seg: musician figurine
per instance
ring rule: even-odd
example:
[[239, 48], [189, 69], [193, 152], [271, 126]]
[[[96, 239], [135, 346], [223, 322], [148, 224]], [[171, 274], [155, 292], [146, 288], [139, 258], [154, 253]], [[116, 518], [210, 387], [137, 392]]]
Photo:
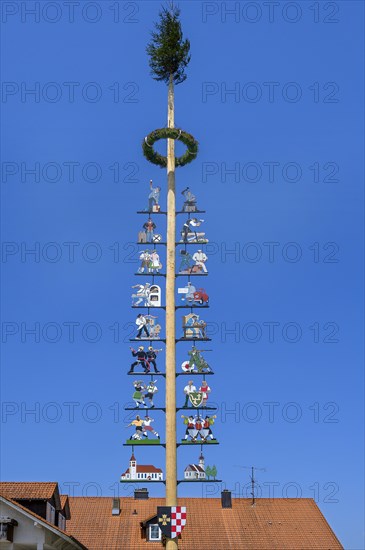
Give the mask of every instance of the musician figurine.
[[154, 349], [153, 346], [149, 346], [147, 352], [147, 359], [149, 366], [149, 371], [151, 367], [151, 364], [154, 368], [154, 372], [156, 373], [160, 373], [160, 372], [157, 368], [156, 360], [157, 358], [157, 354], [162, 351], [164, 350], [160, 349]]
[[136, 366], [140, 366], [144, 369], [144, 373], [148, 373], [149, 369], [147, 361], [147, 355], [145, 351], [143, 346], [139, 346], [137, 351], [134, 348], [130, 347], [133, 357], [136, 357], [136, 361], [131, 364], [130, 369], [127, 374], [131, 374], [134, 373], [134, 369]]

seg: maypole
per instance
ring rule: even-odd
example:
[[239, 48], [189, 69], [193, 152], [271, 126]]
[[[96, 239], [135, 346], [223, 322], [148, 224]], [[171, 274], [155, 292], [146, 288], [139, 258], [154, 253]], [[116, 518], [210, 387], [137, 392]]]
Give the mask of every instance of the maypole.
[[[166, 506], [177, 506], [177, 468], [176, 427], [176, 360], [175, 337], [176, 333], [175, 326], [175, 269], [176, 215], [175, 184], [175, 139], [167, 139], [167, 251], [166, 274]], [[174, 129], [174, 88], [173, 75], [170, 74], [168, 92], [168, 128]], [[168, 542], [167, 548], [177, 548], [175, 540]]]
[[[211, 429], [215, 416], [203, 418], [203, 414], [217, 408], [206, 406], [210, 390], [205, 375], [214, 374], [202, 355], [203, 350], [197, 348], [196, 343], [210, 340], [206, 333], [206, 325], [194, 311], [195, 307], [208, 307], [209, 298], [204, 289], [196, 290], [192, 281], [196, 276], [207, 275], [206, 263], [207, 255], [199, 248], [190, 255], [188, 246], [209, 242], [199, 227], [204, 221], [194, 216], [202, 211], [198, 210], [196, 198], [188, 187], [181, 192], [185, 199], [182, 210], [176, 211], [175, 169], [194, 160], [198, 152], [198, 144], [194, 137], [175, 126], [174, 87], [186, 79], [185, 70], [190, 60], [190, 42], [183, 38], [179, 16], [181, 11], [171, 3], [168, 8], [163, 8], [147, 49], [152, 76], [156, 80], [165, 82], [168, 88], [167, 127], [155, 130], [145, 137], [142, 144], [144, 154], [148, 161], [167, 170], [167, 212], [162, 211], [159, 203], [161, 187], [154, 187], [151, 179], [148, 207], [138, 213], [149, 216], [138, 236], [138, 242], [153, 244], [153, 250], [145, 249], [140, 254], [141, 265], [136, 275], [152, 278], [151, 282], [133, 285], [132, 308], [147, 309], [147, 314], [139, 313], [136, 320], [137, 334], [131, 341], [147, 340], [150, 344], [147, 351], [140, 345], [137, 350], [131, 348], [135, 360], [127, 374], [134, 376], [134, 368], [142, 367], [143, 371], [135, 374], [151, 378], [147, 387], [141, 380], [135, 380], [133, 397], [136, 407], [127, 410], [144, 408], [146, 415], [144, 419], [139, 415], [126, 427], [135, 426], [135, 432], [125, 444], [133, 447], [129, 468], [121, 477], [121, 482], [140, 481], [144, 483], [162, 482], [166, 484], [165, 506], [157, 508], [157, 530], [165, 537], [167, 550], [176, 550], [187, 516], [186, 508], [178, 506], [177, 487], [179, 483], [207, 481], [205, 476], [216, 475], [216, 468], [205, 467], [202, 444], [218, 444]], [[162, 470], [153, 466], [139, 466], [134, 453], [134, 448], [143, 445], [163, 445], [166, 450], [166, 467], [164, 480]], [[184, 479], [177, 480], [177, 446], [200, 444], [199, 464], [187, 467], [184, 472]], [[185, 405], [176, 406], [176, 377], [181, 376], [202, 376], [201, 386], [198, 391], [191, 379], [184, 388]], [[149, 409], [164, 411], [166, 415], [166, 440], [163, 444], [150, 416]], [[178, 373], [176, 367], [176, 342], [190, 342], [193, 346], [188, 353], [190, 358], [182, 364], [182, 372]], [[155, 376], [166, 377], [165, 407], [156, 408], [153, 399], [157, 390]], [[181, 415], [186, 426], [185, 437], [177, 443], [176, 414], [181, 409], [193, 409], [195, 416]], [[166, 350], [165, 374], [158, 370], [156, 360], [160, 350], [153, 347], [153, 341], [165, 342]], [[183, 316], [183, 337], [176, 338], [175, 315], [178, 308], [188, 308], [190, 312]], [[155, 219], [157, 215], [167, 215], [166, 243], [156, 231]], [[177, 276], [188, 277], [188, 283], [177, 291], [183, 294], [184, 305], [175, 305], [176, 280]], [[165, 339], [160, 334], [161, 328], [154, 313], [155, 308], [165, 309]], [[166, 273], [161, 273], [162, 267], [156, 245], [166, 245]], [[161, 139], [167, 139], [167, 155], [163, 156], [154, 150], [154, 143]], [[182, 213], [186, 218], [178, 242], [176, 236], [176, 216]], [[162, 304], [161, 289], [154, 277], [166, 277], [166, 303]], [[175, 157], [175, 139], [186, 145], [186, 152], [180, 157]], [[181, 256], [179, 269], [176, 269], [176, 244], [182, 247], [178, 250]]]

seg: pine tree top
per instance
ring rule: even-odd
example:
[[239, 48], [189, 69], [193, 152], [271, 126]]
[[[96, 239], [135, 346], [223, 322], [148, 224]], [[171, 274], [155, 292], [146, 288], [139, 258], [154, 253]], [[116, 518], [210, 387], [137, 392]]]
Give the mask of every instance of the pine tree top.
[[152, 77], [156, 80], [168, 83], [171, 75], [175, 84], [182, 83], [187, 77], [185, 70], [191, 58], [190, 53], [190, 41], [183, 38], [180, 19], [180, 9], [172, 4], [168, 8], [163, 7], [159, 14], [159, 20], [155, 25], [156, 30], [151, 33], [152, 38], [146, 49], [149, 58], [149, 62]]

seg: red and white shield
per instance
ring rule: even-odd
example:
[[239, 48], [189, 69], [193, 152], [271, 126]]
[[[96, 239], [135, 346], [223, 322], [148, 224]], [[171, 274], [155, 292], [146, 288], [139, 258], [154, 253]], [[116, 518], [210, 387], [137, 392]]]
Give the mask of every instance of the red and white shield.
[[178, 507], [171, 507], [171, 538], [175, 538], [181, 533], [183, 529], [186, 524], [186, 507], [176, 506]]

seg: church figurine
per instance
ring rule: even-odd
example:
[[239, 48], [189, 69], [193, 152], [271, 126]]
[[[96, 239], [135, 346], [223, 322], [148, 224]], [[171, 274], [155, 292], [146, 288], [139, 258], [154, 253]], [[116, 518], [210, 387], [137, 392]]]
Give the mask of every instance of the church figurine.
[[205, 460], [203, 455], [201, 451], [199, 458], [199, 463], [197, 464], [190, 464], [185, 468], [184, 473], [184, 479], [187, 480], [205, 480], [206, 478], [205, 465]]
[[120, 482], [141, 481], [145, 482], [152, 481], [163, 481], [163, 473], [161, 469], [156, 467], [152, 465], [143, 465], [139, 466], [135, 457], [133, 452], [129, 462], [129, 468], [123, 473], [121, 475]]

